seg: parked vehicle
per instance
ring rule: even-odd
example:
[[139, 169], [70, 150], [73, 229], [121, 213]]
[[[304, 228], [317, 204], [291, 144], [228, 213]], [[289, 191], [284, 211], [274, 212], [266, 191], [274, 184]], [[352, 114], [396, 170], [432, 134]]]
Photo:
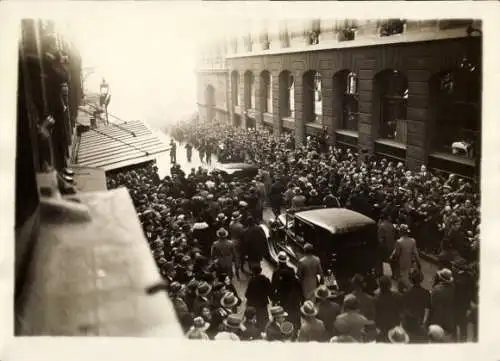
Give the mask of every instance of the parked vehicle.
[[242, 179], [249, 179], [255, 177], [258, 173], [258, 167], [252, 164], [244, 163], [219, 163], [214, 167], [214, 171], [221, 173], [225, 181], [230, 181], [237, 178]]
[[377, 226], [374, 220], [357, 212], [342, 208], [315, 207], [301, 210], [289, 210], [284, 214], [280, 215], [271, 225], [267, 245], [267, 253], [270, 261], [276, 264], [278, 252], [285, 251], [288, 255], [292, 264], [296, 264], [303, 255], [303, 248], [306, 243], [311, 243], [314, 247], [316, 255], [320, 258], [324, 272], [332, 270], [341, 289], [345, 289], [350, 279], [354, 274], [359, 273], [365, 276], [368, 283], [372, 284], [375, 279], [375, 267], [378, 260], [377, 253]]

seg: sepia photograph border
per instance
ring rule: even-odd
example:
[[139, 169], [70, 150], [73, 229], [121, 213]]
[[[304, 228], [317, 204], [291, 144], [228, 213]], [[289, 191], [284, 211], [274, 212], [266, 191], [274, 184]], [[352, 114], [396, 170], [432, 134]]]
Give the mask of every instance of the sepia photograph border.
[[[298, 2], [214, 2], [184, 1], [99, 2], [5, 1], [0, 3], [0, 117], [2, 124], [0, 135], [0, 174], [1, 180], [0, 205], [2, 212], [0, 219], [0, 360], [12, 361], [23, 360], [153, 360], [158, 359], [231, 361], [268, 359], [281, 360], [367, 360], [403, 358], [407, 360], [430, 359], [477, 360], [500, 360], [500, 243], [497, 238], [500, 233], [500, 211], [497, 205], [500, 199], [500, 158], [496, 153], [500, 151], [500, 137], [498, 115], [500, 72], [500, 5], [499, 1], [417, 2], [392, 1], [378, 2], [342, 2], [334, 1]], [[109, 19], [129, 16], [161, 18], [166, 12], [178, 12], [220, 23], [226, 18], [255, 18], [264, 17], [269, 19], [326, 17], [331, 18], [366, 19], [403, 17], [410, 19], [465, 18], [481, 19], [483, 23], [482, 151], [481, 170], [481, 228], [479, 318], [479, 342], [470, 344], [426, 345], [336, 345], [309, 343], [284, 344], [260, 342], [204, 342], [181, 339], [138, 338], [14, 337], [13, 297], [14, 289], [14, 228], [16, 132], [17, 51], [21, 18], [39, 18], [61, 20], [98, 13], [110, 14]], [[89, 16], [90, 27], [93, 19]]]

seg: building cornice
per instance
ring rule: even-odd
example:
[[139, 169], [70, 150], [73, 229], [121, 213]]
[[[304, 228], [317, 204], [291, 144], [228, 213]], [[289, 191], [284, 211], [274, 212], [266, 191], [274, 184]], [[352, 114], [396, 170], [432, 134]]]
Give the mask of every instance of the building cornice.
[[329, 50], [387, 45], [432, 41], [473, 37], [478, 37], [481, 35], [475, 35], [467, 36], [466, 32], [464, 28], [442, 30], [438, 32], [411, 32], [389, 36], [382, 37], [378, 36], [371, 36], [363, 37], [350, 41], [326, 41], [316, 45], [311, 45], [298, 47], [274, 49], [236, 54], [228, 54], [225, 59], [235, 59], [261, 56], [278, 55]]
[[229, 73], [229, 70], [225, 68], [224, 69], [210, 68], [200, 68], [195, 70], [197, 71], [195, 72], [200, 73]]

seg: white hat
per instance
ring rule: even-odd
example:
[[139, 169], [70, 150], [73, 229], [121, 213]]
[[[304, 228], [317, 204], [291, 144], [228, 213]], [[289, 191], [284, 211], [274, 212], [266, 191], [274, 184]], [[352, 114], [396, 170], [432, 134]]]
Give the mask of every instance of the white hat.
[[427, 334], [430, 340], [436, 342], [443, 342], [445, 338], [445, 333], [442, 327], [438, 325], [434, 324], [430, 325], [429, 325]]

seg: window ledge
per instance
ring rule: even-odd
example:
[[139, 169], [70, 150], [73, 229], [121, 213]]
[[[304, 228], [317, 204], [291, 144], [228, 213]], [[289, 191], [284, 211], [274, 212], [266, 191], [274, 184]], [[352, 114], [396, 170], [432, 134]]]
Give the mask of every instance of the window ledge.
[[305, 126], [318, 129], [323, 129], [323, 124], [315, 122], [310, 122], [305, 124], [307, 125]]
[[476, 159], [475, 158], [471, 158], [460, 156], [455, 155], [441, 152], [434, 152], [429, 154], [430, 157], [434, 157], [435, 158], [453, 162], [473, 167], [475, 167], [476, 163]]
[[360, 137], [359, 136], [359, 133], [357, 131], [347, 130], [339, 129], [341, 130], [336, 130], [335, 133], [351, 137], [356, 138]]
[[[150, 335], [182, 338], [182, 331], [177, 323], [173, 306], [164, 295], [146, 296], [145, 289], [161, 279], [128, 192], [124, 187], [110, 191], [79, 194], [70, 198], [77, 198], [82, 204], [87, 206], [91, 217], [91, 221], [73, 221], [57, 222], [41, 208], [40, 230], [30, 267], [30, 277], [23, 288], [24, 304], [18, 315], [17, 334], [24, 336], [58, 335], [71, 336], [95, 335], [100, 336], [145, 336]], [[41, 180], [51, 182], [50, 175]], [[65, 215], [72, 214], [66, 210]]]
[[377, 143], [382, 144], [387, 146], [401, 149], [406, 150], [407, 148], [406, 144], [396, 141], [388, 139], [378, 139], [374, 141]]
[[295, 118], [293, 117], [283, 117], [282, 120], [284, 121], [291, 122], [295, 122]]

